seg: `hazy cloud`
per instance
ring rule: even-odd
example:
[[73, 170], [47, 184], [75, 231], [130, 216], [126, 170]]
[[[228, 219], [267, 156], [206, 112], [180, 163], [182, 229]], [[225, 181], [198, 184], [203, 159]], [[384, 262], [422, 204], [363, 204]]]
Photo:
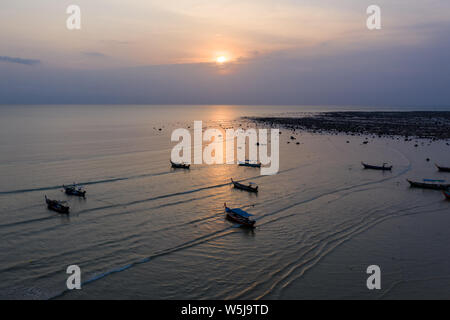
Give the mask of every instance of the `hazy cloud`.
[[108, 56], [102, 53], [98, 52], [87, 51], [89, 52], [81, 52], [83, 55], [91, 57], [104, 58], [105, 58]]
[[99, 41], [102, 43], [114, 45], [127, 45], [133, 43], [128, 41], [111, 40], [101, 40], [103, 41]]
[[[386, 34], [367, 32], [366, 39], [358, 39], [345, 46], [338, 41], [321, 41], [320, 45], [307, 48], [291, 48], [275, 51], [258, 50], [257, 46], [243, 52], [242, 58], [220, 65], [213, 62], [124, 67], [119, 64], [113, 68], [57, 68], [47, 65], [41, 68], [17, 68], [14, 64], [0, 63], [0, 102], [4, 104], [38, 104], [55, 103], [86, 104], [208, 104], [334, 105], [407, 106], [448, 106], [450, 102], [450, 42], [443, 41], [450, 32], [450, 23], [436, 23], [435, 25], [410, 28], [417, 41], [404, 41], [405, 32], [388, 36], [398, 41], [384, 41]], [[111, 55], [108, 59], [92, 58], [92, 62], [115, 62]], [[88, 55], [103, 56], [98, 52], [83, 52]], [[78, 57], [83, 53], [78, 51]]]
[[4, 56], [0, 56], [0, 62], [4, 62], [15, 63], [25, 65], [35, 65], [40, 64], [41, 61], [40, 60], [30, 59], [26, 59], [14, 57]]

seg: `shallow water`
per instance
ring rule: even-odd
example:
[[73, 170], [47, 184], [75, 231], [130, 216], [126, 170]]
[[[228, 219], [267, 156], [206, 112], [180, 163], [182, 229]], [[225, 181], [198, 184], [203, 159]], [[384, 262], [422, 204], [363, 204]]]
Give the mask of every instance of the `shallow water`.
[[[193, 165], [189, 171], [171, 169], [168, 164], [172, 147], [170, 136], [173, 129], [193, 127], [193, 120], [203, 120], [204, 127], [247, 127], [241, 116], [286, 114], [335, 110], [358, 110], [358, 108], [314, 107], [174, 106], [3, 106], [0, 110], [0, 235], [0, 298], [142, 298], [158, 299], [305, 298], [359, 298], [366, 292], [364, 266], [367, 261], [367, 252], [376, 252], [376, 258], [390, 270], [399, 264], [390, 258], [425, 241], [396, 240], [396, 233], [387, 226], [392, 221], [413, 216], [424, 218], [433, 213], [433, 224], [416, 236], [429, 240], [434, 238], [433, 225], [441, 229], [449, 224], [450, 205], [439, 192], [410, 189], [404, 179], [438, 178], [450, 180], [450, 176], [437, 173], [432, 163], [450, 164], [450, 147], [443, 142], [425, 143], [416, 149], [413, 142], [391, 139], [370, 139], [370, 144], [362, 145], [363, 137], [295, 133], [300, 144], [288, 143], [291, 132], [281, 129], [280, 150], [280, 172], [273, 176], [260, 176], [258, 169], [226, 165]], [[421, 268], [421, 279], [427, 279], [427, 271], [416, 261], [430, 261], [430, 273], [437, 274], [435, 260], [446, 266], [449, 260], [447, 243], [432, 243], [432, 258], [429, 250], [418, 250], [401, 267]], [[243, 229], [224, 219], [223, 202], [236, 207], [243, 207], [256, 216], [258, 227], [253, 231]], [[75, 292], [65, 292], [66, 268], [74, 263], [82, 268], [83, 289]], [[48, 211], [43, 202], [44, 195], [68, 201], [72, 210], [70, 216], [61, 216]], [[86, 200], [64, 196], [59, 186], [74, 181], [83, 184], [87, 190]], [[261, 191], [256, 195], [233, 189], [229, 183], [230, 177], [255, 181]], [[362, 171], [360, 161], [377, 163], [388, 162], [394, 165], [393, 172]], [[441, 282], [421, 288], [423, 296], [448, 293]], [[341, 277], [338, 285], [333, 271], [339, 266], [357, 266]], [[395, 286], [395, 297], [409, 298], [414, 290]], [[393, 272], [386, 281], [393, 285], [402, 279]], [[353, 250], [345, 249], [348, 242], [353, 244]], [[374, 235], [359, 240], [363, 234]], [[381, 293], [375, 297], [391, 297]]]

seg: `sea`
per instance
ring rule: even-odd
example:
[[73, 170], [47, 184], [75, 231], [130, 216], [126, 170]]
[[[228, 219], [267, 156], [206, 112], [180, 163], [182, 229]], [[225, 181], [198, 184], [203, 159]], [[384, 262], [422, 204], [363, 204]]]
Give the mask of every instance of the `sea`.
[[[115, 105], [50, 105], [0, 106], [0, 299], [381, 299], [450, 298], [450, 204], [439, 191], [411, 189], [406, 180], [440, 179], [450, 181], [450, 174], [438, 173], [434, 163], [450, 166], [450, 148], [445, 141], [406, 141], [402, 138], [351, 136], [343, 134], [311, 133], [280, 128], [279, 151], [280, 166], [277, 175], [262, 176], [258, 168], [242, 167], [235, 164], [192, 164], [189, 170], [172, 169], [169, 162], [175, 142], [171, 141], [172, 132], [179, 128], [192, 129], [195, 121], [202, 121], [204, 128], [259, 128], [259, 124], [244, 118], [250, 116], [291, 116], [330, 111], [430, 110], [430, 108], [392, 108], [341, 106]], [[257, 227], [251, 231], [225, 219], [224, 204], [251, 212]], [[67, 202], [71, 214], [63, 215], [47, 210], [44, 196]], [[69, 290], [67, 268], [72, 265], [80, 266], [81, 274], [81, 290]], [[368, 266], [379, 266], [381, 273], [381, 289], [367, 288]], [[61, 186], [76, 182], [87, 190], [86, 199], [66, 195]], [[233, 189], [230, 178], [246, 183], [253, 182], [259, 186], [258, 194]], [[387, 162], [393, 165], [392, 172], [364, 170], [360, 161], [376, 164]]]

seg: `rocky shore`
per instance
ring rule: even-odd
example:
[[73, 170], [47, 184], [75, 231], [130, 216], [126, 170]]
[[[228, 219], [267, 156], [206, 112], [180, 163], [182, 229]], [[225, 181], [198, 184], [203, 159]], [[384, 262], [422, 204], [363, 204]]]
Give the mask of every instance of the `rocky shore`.
[[381, 137], [391, 137], [398, 136], [411, 139], [450, 140], [450, 112], [428, 112], [424, 111], [418, 112], [328, 112], [300, 117], [247, 117], [246, 119], [258, 122], [271, 127], [282, 127], [294, 130], [298, 129], [316, 133], [344, 133], [350, 135], [371, 135]]

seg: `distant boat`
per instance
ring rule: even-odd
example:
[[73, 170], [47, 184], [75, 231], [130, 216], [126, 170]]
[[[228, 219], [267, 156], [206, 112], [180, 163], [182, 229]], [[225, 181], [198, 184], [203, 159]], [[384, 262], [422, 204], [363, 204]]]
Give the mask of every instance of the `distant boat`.
[[366, 164], [363, 162], [361, 162], [365, 169], [382, 170], [388, 171], [392, 170], [392, 166], [386, 166], [386, 162], [385, 164], [384, 162], [382, 166], [378, 166]]
[[443, 192], [445, 196], [447, 199], [448, 200], [450, 200], [450, 191], [446, 191], [444, 190]]
[[190, 168], [190, 164], [180, 163], [175, 163], [172, 161], [170, 161], [172, 168], [177, 168], [188, 169]]
[[233, 179], [231, 179], [232, 182], [235, 188], [240, 189], [251, 192], [253, 192], [257, 193], [258, 191], [258, 186], [253, 186], [252, 183], [249, 183], [249, 185], [242, 184], [238, 182], [233, 181]]
[[427, 189], [440, 190], [446, 190], [450, 188], [450, 184], [440, 184], [428, 183], [416, 182], [409, 180], [407, 180], [410, 184], [411, 187]]
[[46, 197], [48, 196], [45, 196], [45, 198], [47, 205], [48, 209], [62, 214], [68, 214], [69, 212], [69, 207], [63, 204], [66, 203], [63, 201], [51, 200]]
[[255, 220], [249, 219], [252, 215], [239, 208], [234, 208], [232, 209], [227, 207], [225, 202], [224, 204], [225, 210], [228, 219], [238, 223], [246, 227], [248, 227], [253, 228], [255, 224]]
[[86, 194], [86, 191], [81, 187], [77, 187], [74, 182], [74, 184], [70, 186], [67, 186], [63, 185], [64, 190], [67, 195], [72, 195], [82, 197], [84, 198]]
[[439, 166], [436, 164], [435, 164], [439, 171], [444, 172], [450, 172], [450, 167], [443, 167]]
[[254, 167], [259, 168], [261, 167], [261, 163], [255, 162], [257, 163], [250, 162], [249, 160], [245, 160], [245, 162], [239, 162], [239, 166]]

